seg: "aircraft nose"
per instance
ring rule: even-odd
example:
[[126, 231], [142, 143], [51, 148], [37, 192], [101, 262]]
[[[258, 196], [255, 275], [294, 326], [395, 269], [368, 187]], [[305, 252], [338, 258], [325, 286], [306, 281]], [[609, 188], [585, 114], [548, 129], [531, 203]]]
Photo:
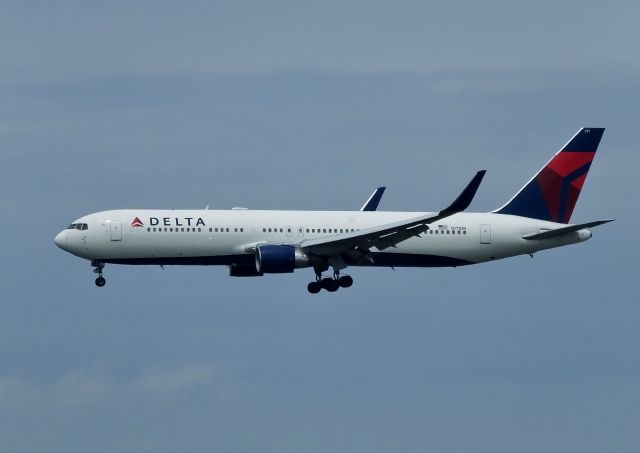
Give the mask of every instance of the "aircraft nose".
[[65, 229], [56, 235], [54, 241], [57, 246], [62, 249], [65, 250], [66, 245], [67, 241], [67, 232]]

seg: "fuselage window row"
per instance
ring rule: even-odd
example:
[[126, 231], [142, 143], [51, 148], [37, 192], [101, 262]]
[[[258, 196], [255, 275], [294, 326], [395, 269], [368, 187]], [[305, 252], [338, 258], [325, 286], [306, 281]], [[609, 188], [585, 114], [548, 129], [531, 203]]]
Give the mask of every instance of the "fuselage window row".
[[[148, 227], [146, 232], [174, 232], [173, 228], [153, 228]], [[202, 232], [202, 228], [175, 228], [175, 232]]]
[[436, 234], [436, 235], [440, 234], [445, 235], [443, 234], [461, 235], [465, 235], [467, 234], [466, 230], [458, 230], [452, 231], [446, 230], [446, 234], [445, 231], [433, 230], [428, 230], [428, 234], [433, 235], [431, 234]]
[[[174, 228], [160, 228], [162, 227], [155, 228], [147, 227], [147, 232], [174, 232]], [[186, 228], [175, 228], [175, 232], [203, 232], [202, 228], [198, 227], [199, 228]], [[230, 232], [231, 230], [230, 228], [209, 228], [209, 232]], [[244, 232], [244, 227], [236, 227], [232, 230], [236, 233], [240, 232]], [[76, 227], [74, 223], [74, 229], [87, 229], [86, 227], [84, 228]], [[77, 224], [80, 225], [86, 225], [84, 224]], [[71, 229], [71, 227], [68, 228]]]
[[[306, 233], [317, 234], [331, 234], [346, 233], [360, 231], [360, 229], [348, 228], [305, 228]], [[197, 228], [184, 227], [180, 228], [154, 227], [147, 227], [146, 232], [203, 232], [203, 229], [199, 227]], [[216, 227], [216, 228], [211, 227], [207, 229], [209, 233], [218, 233], [231, 232], [231, 228]], [[285, 233], [285, 228], [269, 228], [265, 227], [261, 229], [263, 233]], [[67, 228], [69, 229], [88, 230], [88, 224], [72, 224]], [[237, 232], [244, 233], [244, 228], [242, 227], [234, 227], [232, 232], [239, 233]], [[286, 228], [287, 234], [291, 234], [292, 232], [291, 228]], [[458, 234], [465, 234], [467, 233], [458, 231]], [[433, 229], [428, 232], [433, 234]]]
[[[305, 228], [306, 233], [316, 234], [325, 233], [333, 234], [354, 232], [360, 230], [358, 229], [317, 228]], [[435, 234], [438, 235], [467, 235], [467, 230], [433, 230], [429, 229], [427, 234], [431, 235]], [[174, 228], [155, 228], [147, 227], [147, 232], [174, 232]], [[202, 228], [186, 228], [175, 228], [175, 232], [202, 232]], [[284, 228], [266, 228], [266, 227], [261, 230], [265, 233], [284, 233]], [[88, 225], [86, 224], [72, 224], [66, 229], [88, 230]], [[231, 232], [231, 228], [209, 228], [210, 233], [214, 232], [216, 233]], [[242, 227], [234, 227], [232, 232], [239, 233], [237, 232], [244, 233], [244, 228]], [[287, 228], [287, 232], [291, 234], [291, 229]]]

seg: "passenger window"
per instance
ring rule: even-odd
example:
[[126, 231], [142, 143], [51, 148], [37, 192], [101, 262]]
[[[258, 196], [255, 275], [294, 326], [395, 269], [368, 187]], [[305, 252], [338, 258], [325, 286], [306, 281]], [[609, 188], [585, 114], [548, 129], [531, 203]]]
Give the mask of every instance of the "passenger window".
[[243, 228], [241, 226], [240, 231], [241, 232], [243, 232]]

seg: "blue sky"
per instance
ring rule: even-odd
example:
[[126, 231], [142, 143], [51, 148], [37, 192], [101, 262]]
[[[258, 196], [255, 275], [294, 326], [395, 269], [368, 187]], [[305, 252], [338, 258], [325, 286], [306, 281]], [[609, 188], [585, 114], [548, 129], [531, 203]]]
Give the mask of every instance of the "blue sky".
[[[368, 452], [405, 451], [636, 451], [640, 438], [639, 286], [637, 280], [637, 189], [640, 178], [635, 132], [639, 101], [638, 2], [459, 2], [452, 4], [413, 2], [327, 2], [311, 5], [294, 2], [64, 2], [4, 2], [0, 16], [0, 197], [4, 214], [0, 348], [0, 450], [9, 452], [338, 451]], [[436, 210], [449, 203], [477, 169], [489, 170], [471, 209], [485, 212], [501, 205], [582, 125], [608, 128], [572, 219], [578, 222], [611, 217], [619, 220], [597, 229], [588, 243], [484, 265], [454, 269], [354, 269], [352, 289], [310, 297], [305, 290], [311, 271], [254, 279], [231, 279], [223, 268], [106, 267], [107, 287], [96, 289], [89, 264], [58, 250], [53, 235], [82, 214], [119, 207], [317, 209], [357, 209], [375, 186], [388, 185], [380, 210]]]

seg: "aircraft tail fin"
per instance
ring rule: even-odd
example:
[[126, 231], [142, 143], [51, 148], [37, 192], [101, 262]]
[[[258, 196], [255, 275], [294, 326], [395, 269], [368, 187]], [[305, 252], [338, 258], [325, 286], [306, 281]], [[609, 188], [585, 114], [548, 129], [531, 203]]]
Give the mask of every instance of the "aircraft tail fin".
[[562, 223], [568, 223], [584, 183], [605, 128], [582, 128], [561, 150], [557, 152], [545, 166], [513, 197], [503, 206], [493, 212], [501, 214], [508, 214]]

